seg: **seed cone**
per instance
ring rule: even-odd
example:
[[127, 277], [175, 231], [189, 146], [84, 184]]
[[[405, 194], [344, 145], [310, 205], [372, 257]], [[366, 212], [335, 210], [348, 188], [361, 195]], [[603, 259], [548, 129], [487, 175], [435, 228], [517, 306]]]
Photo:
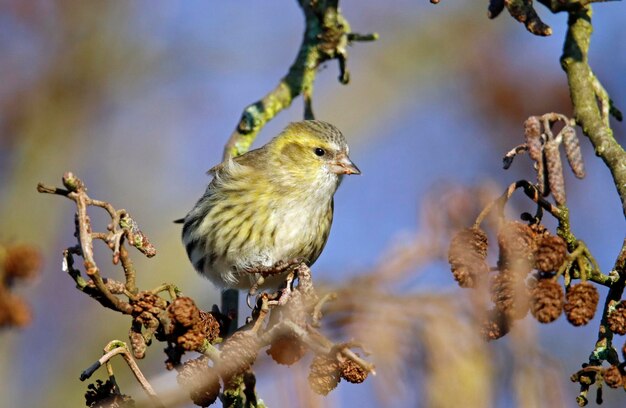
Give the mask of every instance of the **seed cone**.
[[310, 372], [308, 377], [308, 381], [311, 388], [316, 394], [326, 395], [336, 387], [340, 381], [340, 368], [339, 363], [337, 360], [324, 355], [319, 355], [314, 358], [310, 367]]
[[88, 385], [88, 389], [85, 395], [85, 403], [87, 407], [94, 408], [130, 408], [135, 407], [135, 401], [130, 396], [121, 394], [116, 384], [112, 380], [103, 381], [98, 379], [96, 382]]
[[359, 365], [350, 359], [346, 359], [341, 365], [341, 377], [351, 383], [361, 383], [368, 377], [368, 372]]
[[147, 348], [147, 344], [145, 339], [141, 332], [134, 330], [132, 327], [129, 332], [129, 336], [131, 347], [132, 353], [133, 351], [133, 356], [137, 359], [144, 359]]
[[133, 308], [131, 313], [136, 322], [146, 327], [155, 327], [159, 325], [158, 316], [167, 306], [167, 302], [158, 296], [148, 291], [141, 291], [131, 303]]
[[221, 350], [220, 367], [220, 372], [225, 376], [225, 381], [236, 375], [241, 374], [245, 371], [253, 364], [256, 359], [258, 351], [260, 347], [256, 334], [250, 331], [238, 331], [231, 336], [224, 344]]
[[172, 321], [183, 327], [192, 327], [200, 318], [200, 312], [191, 298], [187, 297], [177, 297], [168, 308], [168, 313]]
[[619, 302], [615, 307], [615, 309], [610, 312], [607, 317], [607, 321], [609, 325], [609, 329], [614, 333], [621, 335], [626, 334], [626, 306], [623, 302]]
[[0, 298], [0, 329], [4, 326], [8, 326], [23, 327], [29, 324], [32, 320], [32, 312], [27, 302], [20, 297], [11, 293], [4, 293]]
[[559, 283], [551, 279], [540, 279], [537, 283], [531, 290], [531, 295], [530, 310], [532, 315], [541, 323], [548, 323], [552, 322], [558, 318], [562, 312], [564, 301], [563, 289]]
[[566, 302], [564, 306], [564, 310], [566, 314], [567, 319], [572, 325], [577, 326], [586, 325], [593, 317], [595, 313], [599, 299], [599, 295], [597, 289], [589, 282], [583, 282], [578, 284], [571, 286], [566, 295]]
[[532, 160], [536, 162], [542, 161], [542, 154], [543, 144], [541, 138], [541, 123], [537, 116], [530, 116], [524, 123], [525, 139], [529, 154]]
[[559, 205], [565, 204], [566, 200], [565, 186], [561, 158], [558, 146], [558, 142], [555, 140], [548, 140], [544, 147], [544, 152], [547, 166], [549, 187], [556, 202]]
[[619, 369], [617, 366], [613, 365], [613, 366], [607, 368], [602, 371], [603, 378], [606, 385], [612, 388], [619, 388], [623, 383], [623, 378]]
[[542, 272], [552, 272], [557, 271], [560, 266], [565, 262], [568, 253], [565, 241], [560, 237], [548, 234], [540, 236], [537, 240], [537, 250], [535, 256], [535, 268]]
[[507, 221], [500, 229], [498, 233], [499, 257], [498, 265], [500, 269], [507, 269], [523, 275], [528, 273], [531, 269], [534, 257], [534, 253], [536, 248], [534, 231], [527, 225], [516, 221]]
[[569, 163], [570, 167], [577, 178], [581, 179], [585, 177], [585, 169], [581, 150], [575, 128], [567, 125], [561, 132], [563, 139], [563, 143], [565, 150], [567, 159]]
[[505, 270], [494, 276], [491, 286], [491, 297], [497, 309], [505, 315], [509, 319], [521, 319], [526, 316], [529, 308], [529, 297], [528, 290], [521, 275]]
[[273, 360], [279, 364], [286, 365], [291, 365], [300, 360], [307, 352], [307, 348], [297, 336], [292, 334], [288, 334], [277, 337], [273, 340], [269, 348], [266, 352], [271, 356]]
[[220, 385], [219, 378], [214, 369], [208, 366], [206, 358], [202, 357], [197, 359], [191, 360], [184, 363], [182, 368], [177, 375], [177, 382], [189, 393], [190, 397], [195, 404], [202, 407], [207, 407], [215, 402], [220, 392]]
[[478, 228], [466, 228], [455, 234], [451, 241], [448, 253], [448, 259], [455, 279], [461, 287], [474, 287], [476, 283], [477, 278], [487, 273], [488, 267], [485, 261], [487, 254], [487, 237], [484, 231]]
[[167, 310], [171, 325], [167, 327], [167, 335], [172, 337], [182, 349], [187, 351], [196, 350], [203, 346], [205, 339], [212, 343], [219, 335], [219, 324], [212, 314], [198, 309], [193, 300], [188, 297], [177, 297], [169, 306]]
[[485, 339], [489, 341], [498, 339], [502, 337], [507, 334], [510, 330], [510, 321], [503, 313], [496, 309], [488, 311], [482, 324], [481, 333]]
[[42, 263], [42, 258], [40, 252], [32, 246], [26, 245], [16, 245], [7, 248], [6, 252], [6, 256], [4, 260], [4, 274], [7, 279], [20, 279], [27, 280], [36, 277], [39, 273]]

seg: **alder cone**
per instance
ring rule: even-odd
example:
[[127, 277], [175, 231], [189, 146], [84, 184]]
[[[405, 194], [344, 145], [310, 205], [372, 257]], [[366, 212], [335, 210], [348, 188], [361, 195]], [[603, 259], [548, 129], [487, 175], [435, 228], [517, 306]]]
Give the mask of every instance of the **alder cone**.
[[339, 363], [337, 360], [324, 355], [319, 355], [314, 358], [310, 367], [310, 372], [308, 378], [309, 385], [314, 392], [321, 395], [326, 395], [335, 388], [341, 380]]
[[530, 312], [540, 323], [549, 323], [554, 321], [559, 317], [563, 310], [564, 300], [563, 289], [559, 283], [551, 279], [543, 279], [538, 281], [536, 285], [531, 290]]
[[572, 325], [577, 326], [586, 325], [594, 317], [599, 299], [599, 294], [594, 285], [589, 282], [583, 282], [578, 284], [571, 286], [566, 295], [566, 302], [564, 306], [564, 309], [567, 319]]
[[454, 235], [451, 241], [448, 253], [448, 260], [451, 266], [451, 270], [455, 279], [461, 287], [469, 288], [476, 286], [476, 280], [487, 273], [489, 268], [485, 260], [487, 255], [487, 247], [488, 245], [486, 233], [478, 228], [465, 228]]
[[568, 253], [565, 241], [560, 237], [552, 235], [543, 235], [537, 239], [537, 249], [535, 257], [535, 268], [542, 272], [552, 272], [557, 271], [560, 266], [565, 262]]
[[607, 315], [607, 321], [609, 325], [609, 329], [614, 333], [621, 335], [626, 334], [626, 306], [623, 302], [619, 302], [611, 312]]
[[498, 233], [499, 259], [498, 264], [501, 269], [507, 269], [522, 274], [530, 272], [533, 263], [535, 250], [536, 251], [535, 234], [532, 228], [525, 224], [515, 221], [507, 221], [500, 229]]

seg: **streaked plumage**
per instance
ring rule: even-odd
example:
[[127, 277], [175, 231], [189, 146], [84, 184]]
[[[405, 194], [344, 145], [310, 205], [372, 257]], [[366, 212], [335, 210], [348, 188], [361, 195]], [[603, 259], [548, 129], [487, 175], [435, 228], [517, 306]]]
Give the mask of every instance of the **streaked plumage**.
[[[183, 239], [189, 258], [197, 271], [203, 274], [219, 287], [249, 289], [259, 276], [248, 271], [258, 267], [270, 267], [281, 261], [303, 258], [309, 266], [316, 261], [324, 247], [329, 234], [333, 216], [333, 196], [344, 174], [360, 174], [348, 157], [349, 150], [344, 137], [335, 126], [319, 121], [304, 121], [289, 124], [284, 131], [264, 146], [218, 165], [211, 170], [214, 176], [206, 191], [184, 220]], [[283, 276], [274, 276], [266, 280], [266, 287], [277, 286]]]

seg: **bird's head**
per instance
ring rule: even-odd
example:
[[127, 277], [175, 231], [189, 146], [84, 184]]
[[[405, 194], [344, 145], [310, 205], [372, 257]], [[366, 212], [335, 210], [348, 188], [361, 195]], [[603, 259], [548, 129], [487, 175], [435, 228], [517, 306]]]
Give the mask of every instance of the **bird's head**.
[[343, 175], [361, 174], [361, 172], [348, 156], [349, 148], [343, 135], [335, 126], [325, 122], [314, 120], [308, 120], [289, 124], [282, 133], [269, 143], [280, 169], [295, 179], [304, 183], [308, 181], [314, 183], [328, 181], [338, 185]]

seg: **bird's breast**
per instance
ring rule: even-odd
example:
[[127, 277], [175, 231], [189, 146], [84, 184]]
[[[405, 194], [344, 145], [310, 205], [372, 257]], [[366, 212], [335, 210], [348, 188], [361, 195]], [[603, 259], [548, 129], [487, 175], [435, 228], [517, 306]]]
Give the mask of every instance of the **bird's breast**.
[[277, 261], [301, 257], [306, 259], [310, 262], [314, 262], [319, 255], [326, 241], [332, 220], [332, 207], [330, 201], [309, 205], [301, 203], [286, 207], [283, 211], [277, 210], [275, 214], [276, 232], [273, 254]]

